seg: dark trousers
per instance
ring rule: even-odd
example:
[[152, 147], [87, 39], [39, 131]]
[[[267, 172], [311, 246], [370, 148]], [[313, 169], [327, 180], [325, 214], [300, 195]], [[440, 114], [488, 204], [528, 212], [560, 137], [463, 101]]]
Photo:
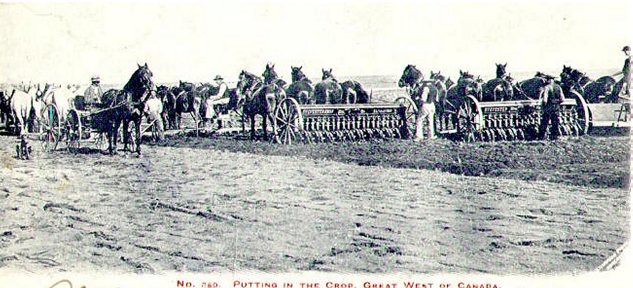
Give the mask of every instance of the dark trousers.
[[546, 136], [547, 127], [551, 121], [550, 138], [553, 140], [557, 139], [559, 135], [559, 131], [560, 117], [559, 118], [560, 111], [560, 107], [553, 107], [544, 109], [540, 124], [539, 131], [539, 139], [545, 140]]

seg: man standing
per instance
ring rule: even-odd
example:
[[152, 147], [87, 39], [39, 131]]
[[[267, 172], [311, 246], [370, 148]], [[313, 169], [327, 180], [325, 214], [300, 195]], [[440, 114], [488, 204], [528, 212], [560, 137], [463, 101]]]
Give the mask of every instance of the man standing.
[[437, 97], [438, 90], [434, 85], [434, 81], [423, 81], [412, 89], [412, 99], [418, 108], [416, 119], [416, 129], [414, 137], [414, 141], [420, 141], [424, 139], [423, 130], [426, 125], [426, 135], [428, 139], [434, 139], [435, 137], [434, 121], [435, 111], [435, 100]]
[[620, 81], [618, 86], [621, 87], [617, 94], [615, 95], [619, 95], [621, 93], [622, 89], [624, 90], [624, 94], [630, 97], [631, 83], [631, 64], [630, 47], [628, 46], [624, 46], [622, 50], [625, 54], [627, 58], [625, 60], [624, 65], [621, 72], [619, 72], [613, 75], [614, 77], [619, 75], [623, 75], [623, 77]]
[[163, 111], [163, 105], [161, 99], [158, 98], [155, 91], [151, 91], [149, 99], [145, 102], [145, 114], [147, 115], [147, 119], [149, 123], [154, 122], [154, 126], [156, 129], [156, 135], [152, 135], [156, 137], [161, 141], [164, 140], [163, 124], [161, 114]]
[[549, 75], [545, 75], [544, 78], [547, 82], [542, 89], [542, 96], [541, 100], [542, 114], [539, 130], [539, 139], [546, 140], [547, 127], [551, 121], [550, 136], [551, 140], [556, 140], [559, 135], [559, 129], [561, 104], [564, 100], [564, 94], [560, 85], [554, 83], [554, 77]]
[[102, 89], [100, 85], [100, 80], [99, 76], [93, 76], [91, 79], [91, 85], [85, 90], [84, 94], [85, 104], [90, 105], [96, 104], [101, 102], [101, 98], [103, 94]]

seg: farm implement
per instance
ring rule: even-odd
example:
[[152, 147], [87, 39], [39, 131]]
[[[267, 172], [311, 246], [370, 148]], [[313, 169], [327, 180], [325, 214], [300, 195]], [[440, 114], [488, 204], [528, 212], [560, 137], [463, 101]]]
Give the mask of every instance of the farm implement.
[[394, 104], [319, 104], [301, 105], [293, 98], [288, 97], [281, 101], [275, 111], [274, 115], [273, 128], [276, 142], [284, 144], [291, 144], [297, 142], [309, 143], [318, 142], [353, 141], [374, 138], [407, 138], [411, 136], [411, 126], [414, 120], [413, 111], [404, 104], [404, 98], [398, 98]]

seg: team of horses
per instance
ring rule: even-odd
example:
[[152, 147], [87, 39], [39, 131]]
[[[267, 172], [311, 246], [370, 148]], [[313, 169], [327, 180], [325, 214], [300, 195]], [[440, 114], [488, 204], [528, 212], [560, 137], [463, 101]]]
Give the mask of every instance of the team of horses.
[[[274, 64], [267, 64], [264, 71], [260, 76], [247, 71], [241, 71], [235, 88], [226, 89], [223, 95], [216, 95], [218, 87], [208, 84], [202, 84], [196, 85], [190, 82], [179, 81], [179, 85], [173, 87], [161, 86], [157, 87], [157, 93], [163, 103], [163, 120], [166, 129], [181, 129], [182, 113], [189, 113], [196, 122], [201, 122], [203, 126], [216, 115], [233, 111], [241, 117], [242, 131], [246, 130], [245, 123], [249, 120], [251, 138], [256, 138], [256, 117], [260, 116], [262, 120], [263, 139], [268, 140], [268, 123], [273, 120], [273, 115], [277, 105], [284, 97], [291, 97], [301, 104], [342, 104], [369, 103], [371, 96], [358, 81], [351, 80], [340, 82], [332, 74], [332, 69], [327, 70], [323, 69], [322, 80], [315, 84], [302, 72], [302, 67], [291, 66], [291, 84], [279, 77], [275, 70]], [[224, 105], [210, 105], [208, 99], [215, 99], [222, 97], [229, 99], [228, 104]]]
[[[286, 97], [292, 97], [300, 104], [362, 104], [371, 102], [372, 93], [368, 93], [356, 80], [338, 81], [330, 69], [322, 69], [321, 81], [315, 84], [302, 72], [302, 67], [291, 66], [291, 84], [278, 77], [273, 64], [267, 64], [261, 76], [242, 70], [235, 88], [226, 89], [223, 95], [217, 95], [219, 88], [207, 83], [196, 84], [181, 81], [175, 87], [155, 86], [152, 80], [153, 74], [146, 64], [139, 66], [121, 90], [112, 89], [105, 92], [101, 100], [102, 104], [100, 130], [107, 133], [110, 153], [116, 153], [119, 127], [123, 127], [123, 132], [128, 131], [128, 126], [133, 122], [135, 129], [132, 134], [125, 133], [122, 138], [126, 149], [129, 143], [135, 143], [133, 150], [141, 154], [141, 124], [145, 102], [149, 99], [151, 91], [155, 91], [163, 104], [162, 119], [166, 129], [180, 129], [183, 114], [188, 114], [204, 123], [219, 113], [234, 111], [242, 118], [242, 129], [245, 130], [245, 122], [250, 121], [251, 138], [255, 138], [256, 115], [261, 115], [264, 140], [268, 139], [268, 121], [273, 121], [273, 115], [277, 104]], [[564, 66], [558, 80], [551, 82], [554, 77], [537, 72], [533, 78], [516, 82], [506, 71], [507, 64], [496, 64], [496, 77], [486, 82], [466, 71], [460, 71], [460, 76], [456, 82], [432, 70], [428, 81], [415, 65], [407, 65], [398, 83], [399, 87], [406, 87], [414, 100], [427, 88], [429, 92], [428, 101], [437, 104], [438, 114], [457, 109], [467, 96], [471, 96], [480, 101], [503, 101], [540, 99], [546, 85], [559, 85], [567, 95], [581, 94], [589, 103], [606, 102], [616, 102], [622, 85], [609, 75], [593, 80], [577, 69]], [[68, 111], [73, 107], [73, 100], [80, 91], [75, 86], [35, 85], [23, 85], [0, 87], [0, 120], [5, 121], [5, 127], [13, 126], [16, 134], [27, 132], [29, 124], [42, 118], [42, 108], [49, 104], [55, 104], [59, 112], [60, 121], [64, 122]], [[212, 97], [224, 97], [229, 99], [228, 104], [209, 106]], [[135, 141], [129, 141], [132, 136]]]
[[429, 96], [431, 100], [426, 100], [437, 104], [439, 114], [448, 109], [457, 109], [467, 96], [475, 97], [479, 102], [500, 101], [527, 100], [541, 99], [545, 87], [550, 84], [561, 87], [567, 97], [572, 97], [576, 94], [580, 95], [589, 103], [614, 103], [618, 101], [622, 83], [617, 81], [611, 76], [604, 76], [594, 80], [590, 79], [585, 73], [564, 65], [558, 79], [550, 83], [550, 79], [557, 78], [538, 71], [534, 77], [521, 81], [515, 81], [506, 70], [507, 63], [503, 64], [496, 64], [496, 78], [484, 82], [480, 77], [475, 77], [467, 71], [460, 71], [460, 77], [455, 83], [449, 78], [444, 77], [440, 72], [430, 72], [430, 80], [425, 79], [422, 72], [414, 65], [407, 65], [398, 83], [399, 87], [407, 87], [412, 98], [417, 98], [424, 88], [430, 88]]
[[[139, 66], [122, 89], [110, 89], [103, 94], [98, 118], [103, 120], [98, 125], [97, 130], [107, 132], [109, 153], [115, 154], [119, 135], [119, 128], [123, 127], [123, 142], [127, 150], [129, 143], [135, 143], [135, 147], [129, 147], [140, 154], [141, 124], [145, 103], [149, 99], [151, 91], [155, 91], [164, 106], [161, 115], [165, 129], [181, 129], [183, 114], [189, 114], [198, 122], [205, 124], [215, 115], [235, 111], [242, 119], [242, 130], [245, 131], [245, 122], [250, 121], [251, 138], [256, 138], [256, 116], [261, 116], [264, 140], [268, 140], [268, 121], [272, 121], [276, 105], [286, 96], [295, 98], [300, 104], [341, 104], [370, 103], [372, 94], [366, 91], [358, 81], [351, 80], [340, 82], [334, 76], [331, 69], [323, 71], [322, 80], [315, 84], [301, 71], [302, 67], [291, 67], [292, 82], [288, 83], [279, 77], [272, 64], [267, 64], [261, 77], [247, 71], [241, 71], [235, 88], [226, 89], [223, 95], [217, 95], [219, 88], [207, 83], [197, 84], [181, 81], [176, 86], [170, 87], [163, 85], [156, 87], [152, 80], [152, 73], [146, 64]], [[26, 133], [28, 124], [42, 120], [42, 108], [49, 104], [55, 104], [58, 109], [60, 120], [63, 124], [68, 111], [73, 107], [77, 89], [46, 84], [27, 88], [15, 86], [0, 90], [0, 110], [6, 127], [13, 125], [16, 134]], [[229, 98], [228, 104], [210, 106], [211, 100], [220, 97]], [[127, 134], [129, 123], [134, 123], [135, 130], [132, 136]], [[129, 137], [135, 137], [131, 142]]]

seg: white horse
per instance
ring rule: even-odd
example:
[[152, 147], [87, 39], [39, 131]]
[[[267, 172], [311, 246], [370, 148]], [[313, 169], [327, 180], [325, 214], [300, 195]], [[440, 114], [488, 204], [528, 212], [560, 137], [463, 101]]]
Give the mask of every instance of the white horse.
[[15, 128], [14, 132], [19, 135], [22, 135], [25, 131], [26, 126], [29, 122], [32, 108], [33, 110], [33, 103], [34, 97], [30, 94], [18, 89], [16, 89], [11, 100], [10, 106], [13, 114]]
[[58, 110], [59, 116], [60, 121], [65, 121], [68, 113], [74, 106], [74, 100], [77, 94], [66, 86], [61, 86], [63, 87], [48, 89], [42, 98], [44, 105], [54, 104]]
[[14, 131], [20, 135], [25, 133], [25, 127], [27, 132], [29, 123], [39, 123], [40, 119], [42, 119], [42, 113], [45, 106], [43, 99], [50, 87], [47, 83], [42, 91], [41, 85], [34, 86], [26, 92], [17, 88], [11, 99], [10, 107], [13, 113], [14, 123], [16, 126]]

